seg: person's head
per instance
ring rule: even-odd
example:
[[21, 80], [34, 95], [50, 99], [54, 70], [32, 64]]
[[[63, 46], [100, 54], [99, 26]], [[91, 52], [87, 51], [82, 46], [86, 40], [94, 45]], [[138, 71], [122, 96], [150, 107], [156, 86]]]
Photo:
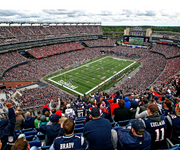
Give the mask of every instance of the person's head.
[[172, 109], [172, 103], [169, 99], [165, 99], [163, 103], [164, 107], [167, 107], [168, 109]]
[[25, 117], [30, 117], [30, 112], [28, 112], [30, 111], [26, 112]]
[[143, 136], [143, 134], [145, 130], [144, 126], [142, 121], [137, 119], [134, 119], [131, 123], [131, 132], [136, 136]]
[[124, 99], [125, 102], [128, 102], [129, 100], [128, 96], [127, 98], [126, 96]]
[[146, 92], [147, 93], [149, 93], [149, 89], [147, 87]]
[[43, 114], [40, 118], [41, 122], [47, 122], [45, 114], [44, 116]]
[[54, 114], [50, 116], [49, 115], [49, 120], [54, 124], [58, 123], [59, 121], [59, 115], [55, 114]]
[[22, 137], [18, 139], [17, 139], [11, 149], [12, 150], [30, 150], [30, 146], [28, 142]]
[[175, 108], [175, 112], [176, 110], [177, 115], [180, 115], [180, 102], [178, 103], [177, 104]]
[[55, 114], [56, 113], [56, 109], [54, 109], [56, 108], [52, 109], [52, 114]]
[[110, 95], [109, 97], [109, 94], [106, 94], [106, 98], [109, 99]]
[[81, 109], [82, 107], [82, 105], [80, 103], [77, 105], [78, 109]]
[[159, 110], [158, 106], [157, 105], [152, 103], [153, 104], [148, 104], [147, 106], [147, 110], [149, 115], [153, 115], [158, 114]]
[[125, 101], [122, 99], [120, 99], [118, 103], [119, 107], [122, 108], [125, 106]]
[[100, 109], [96, 107], [93, 107], [91, 110], [91, 115], [93, 119], [96, 119], [100, 117]]
[[49, 117], [50, 114], [49, 111], [47, 111], [43, 114], [47, 117]]
[[66, 107], [69, 108], [72, 106], [69, 104], [67, 104]]
[[116, 94], [118, 97], [120, 95], [119, 91], [117, 91]]
[[131, 107], [133, 108], [137, 108], [138, 106], [138, 102], [134, 100], [131, 102]]
[[73, 120], [71, 119], [66, 119], [63, 124], [63, 128], [64, 132], [66, 135], [73, 134], [74, 132], [75, 124]]

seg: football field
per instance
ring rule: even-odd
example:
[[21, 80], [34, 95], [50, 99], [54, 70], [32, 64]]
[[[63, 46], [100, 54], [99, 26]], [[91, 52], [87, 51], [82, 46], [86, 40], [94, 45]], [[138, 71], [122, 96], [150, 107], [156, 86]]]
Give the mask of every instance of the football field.
[[59, 85], [60, 89], [62, 87], [66, 89], [79, 95], [88, 94], [96, 89], [103, 84], [110, 80], [115, 76], [119, 74], [126, 69], [130, 67], [137, 62], [129, 60], [126, 60], [114, 57], [107, 56], [94, 61], [93, 61], [73, 69], [67, 71], [62, 73], [57, 74], [48, 78], [49, 81], [54, 83], [55, 84]]

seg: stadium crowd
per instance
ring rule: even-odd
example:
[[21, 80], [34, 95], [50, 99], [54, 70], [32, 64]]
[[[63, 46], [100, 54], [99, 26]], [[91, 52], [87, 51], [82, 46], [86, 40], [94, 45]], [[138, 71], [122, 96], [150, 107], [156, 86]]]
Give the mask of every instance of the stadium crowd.
[[94, 40], [84, 41], [84, 42], [88, 47], [92, 47], [103, 46], [114, 46], [114, 45], [116, 41], [115, 39], [96, 39], [98, 40]]
[[[8, 108], [9, 122], [6, 118], [0, 121], [0, 128], [2, 143], [2, 149], [12, 147], [12, 149], [18, 149], [18, 146], [23, 146], [21, 142], [17, 142], [23, 138], [27, 143], [26, 148], [30, 143], [31, 150], [35, 147], [31, 143], [37, 139], [30, 138], [24, 130], [32, 130], [31, 133], [35, 132], [39, 138], [43, 135], [45, 135], [46, 146], [51, 150], [62, 149], [88, 149], [88, 147], [93, 150], [98, 149], [106, 150], [109, 149], [123, 149], [127, 150], [134, 149], [144, 149], [151, 150], [167, 148], [166, 141], [166, 137], [174, 144], [179, 144], [180, 128], [179, 129], [180, 117], [180, 75], [178, 74], [168, 80], [166, 84], [162, 84], [157, 87], [134, 92], [129, 95], [124, 94], [122, 89], [119, 87], [116, 93], [94, 93], [89, 98], [85, 96], [69, 97], [62, 92], [50, 86], [44, 87], [40, 89], [33, 89], [22, 91], [21, 90], [22, 96], [18, 96], [16, 100], [20, 103], [25, 100], [28, 104], [34, 106], [30, 101], [34, 101], [35, 97], [37, 102], [36, 105], [40, 105], [39, 101], [44, 101], [45, 103], [41, 111], [36, 112], [34, 115], [27, 111], [22, 114], [24, 105], [15, 109], [11, 103], [7, 102], [5, 104]], [[9, 140], [8, 136], [11, 136], [11, 140]], [[61, 97], [62, 94], [66, 97]]]
[[16, 64], [18, 64], [22, 62], [26, 61], [26, 58], [21, 55], [17, 52], [12, 52], [8, 53], [0, 54], [1, 63], [0, 68], [0, 74], [8, 68]]
[[167, 58], [175, 56], [180, 55], [180, 52], [178, 47], [177, 46], [173, 46], [162, 44], [156, 44], [158, 45], [154, 46], [152, 50], [155, 51], [156, 51], [165, 55]]
[[0, 40], [0, 44], [11, 43], [18, 42], [22, 42], [32, 40], [37, 40], [50, 38], [61, 37], [75, 36], [86, 35], [100, 35], [102, 34], [102, 30], [101, 26], [95, 25], [88, 25], [76, 26], [70, 25], [72, 26], [63, 25], [65, 26], [4, 26], [0, 27], [0, 37], [2, 37]]

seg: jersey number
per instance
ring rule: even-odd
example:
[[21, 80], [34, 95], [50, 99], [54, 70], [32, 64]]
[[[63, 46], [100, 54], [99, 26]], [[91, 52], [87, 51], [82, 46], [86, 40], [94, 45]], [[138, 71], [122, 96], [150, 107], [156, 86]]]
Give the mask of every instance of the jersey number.
[[[156, 134], [156, 138], [155, 142], [162, 141], [164, 140], [164, 135], [165, 133], [164, 128], [160, 128], [162, 129], [157, 129], [155, 130]], [[161, 134], [161, 138], [160, 136]]]

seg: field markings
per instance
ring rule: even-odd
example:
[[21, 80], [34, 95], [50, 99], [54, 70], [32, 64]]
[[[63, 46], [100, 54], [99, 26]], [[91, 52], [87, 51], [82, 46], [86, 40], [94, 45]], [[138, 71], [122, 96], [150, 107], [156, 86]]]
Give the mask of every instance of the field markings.
[[103, 84], [111, 79], [115, 76], [117, 75], [129, 67], [136, 63], [136, 61], [134, 62], [123, 69], [112, 76], [99, 84], [93, 88], [91, 89], [87, 92], [84, 94], [88, 94]]
[[[67, 73], [72, 71], [75, 70], [76, 70], [87, 65], [87, 64], [83, 65], [76, 68], [70, 70], [59, 74], [55, 76], [49, 78], [48, 80], [57, 84], [71, 91], [83, 96], [84, 94], [83, 94], [71, 88], [70, 88], [67, 86], [53, 80], [52, 79]], [[129, 67], [136, 63], [136, 61], [134, 62], [121, 70], [104, 81], [100, 83], [96, 86], [91, 89], [85, 93], [85, 94], [89, 94], [89, 93], [103, 84], [114, 77], [115, 76], [123, 71]], [[112, 58], [114, 57], [107, 56], [102, 58], [89, 63], [88, 64], [89, 65], [98, 61], [100, 61], [104, 59], [109, 57]], [[122, 58], [121, 60], [123, 60]]]

